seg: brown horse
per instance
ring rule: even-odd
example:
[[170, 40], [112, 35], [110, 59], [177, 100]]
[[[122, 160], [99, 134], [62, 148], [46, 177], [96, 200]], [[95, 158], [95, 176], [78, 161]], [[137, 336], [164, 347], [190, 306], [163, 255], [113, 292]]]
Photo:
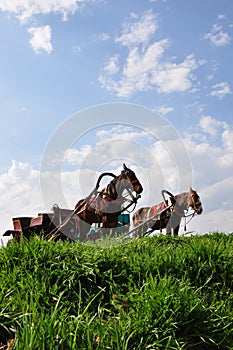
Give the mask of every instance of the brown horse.
[[119, 213], [122, 211], [122, 204], [124, 203], [125, 199], [123, 195], [124, 190], [127, 190], [131, 196], [132, 200], [132, 204], [136, 202], [137, 199], [133, 196], [131, 191], [135, 191], [138, 196], [143, 190], [143, 188], [133, 171], [128, 168], [123, 163], [123, 169], [119, 176], [114, 176], [114, 178], [104, 189], [93, 196], [91, 195], [86, 198], [81, 200], [76, 204], [74, 214], [75, 212], [76, 229], [80, 236], [80, 241], [85, 241], [91, 225], [94, 223], [102, 224], [103, 231], [106, 233], [112, 228], [117, 227]]
[[[174, 237], [178, 235], [179, 228], [180, 226], [181, 218], [185, 216], [185, 210], [188, 210], [188, 208], [192, 208], [196, 214], [200, 215], [203, 210], [199, 195], [198, 196], [197, 192], [190, 187], [189, 192], [182, 193], [174, 196], [169, 192], [165, 191], [171, 195], [168, 201], [167, 200], [163, 203], [150, 207], [144, 207], [137, 210], [132, 217], [133, 224], [134, 228], [145, 221], [146, 223], [137, 228], [134, 232], [134, 237], [143, 236], [150, 228], [150, 233], [156, 230], [162, 231], [163, 228], [166, 228], [166, 234], [170, 236], [173, 230]], [[160, 216], [153, 219], [149, 220], [148, 219], [156, 214], [156, 210], [158, 212], [164, 211]]]

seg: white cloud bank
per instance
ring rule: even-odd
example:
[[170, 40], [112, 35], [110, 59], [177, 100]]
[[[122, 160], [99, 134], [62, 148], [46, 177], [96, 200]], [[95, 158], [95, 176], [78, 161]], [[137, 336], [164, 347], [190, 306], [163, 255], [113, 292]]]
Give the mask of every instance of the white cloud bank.
[[23, 162], [13, 161], [8, 171], [0, 176], [0, 191], [1, 195], [0, 210], [1, 217], [0, 230], [0, 239], [4, 232], [8, 229], [13, 229], [12, 222], [11, 218], [21, 216], [34, 216], [37, 211], [40, 211], [40, 205], [41, 201], [39, 189], [39, 172], [33, 169], [27, 164]]
[[220, 99], [222, 99], [225, 95], [230, 94], [232, 94], [231, 88], [227, 82], [221, 82], [212, 86], [211, 96], [214, 96]]
[[[35, 16], [41, 14], [45, 15], [50, 13], [61, 14], [63, 19], [66, 20], [69, 14], [74, 14], [78, 9], [85, 1], [81, 0], [32, 0], [34, 1], [28, 0], [0, 0], [0, 10], [7, 12], [17, 17], [22, 24], [23, 24], [31, 20]], [[96, 0], [92, 0], [93, 3]]]
[[[93, 3], [97, 2], [101, 2], [102, 0], [32, 0], [0, 0], [0, 11], [5, 12], [15, 17], [19, 20], [21, 24], [26, 24], [30, 22], [34, 22], [39, 23], [35, 21], [35, 17], [39, 15], [60, 14], [62, 15], [62, 20], [65, 21], [68, 19], [68, 15], [72, 15], [86, 4], [91, 2]], [[30, 40], [30, 44], [36, 54], [41, 54], [39, 53], [45, 52], [49, 54], [52, 52], [51, 35], [52, 33], [50, 25], [38, 26], [33, 26], [27, 29], [32, 36]]]
[[222, 26], [218, 24], [214, 24], [209, 33], [205, 34], [203, 38], [208, 40], [216, 47], [226, 46], [226, 45], [230, 44], [231, 40], [231, 38], [229, 34], [225, 31], [224, 31]]
[[31, 45], [35, 53], [38, 54], [44, 51], [49, 54], [52, 52], [53, 48], [52, 49], [51, 38], [51, 27], [48, 25], [40, 27], [32, 27], [28, 29], [28, 31], [31, 35], [32, 37], [30, 41], [30, 45]]
[[154, 35], [158, 27], [155, 15], [152, 11], [146, 11], [140, 18], [136, 14], [132, 14], [128, 22], [124, 23], [122, 33], [116, 37], [115, 42], [128, 48], [128, 54], [122, 65], [121, 63], [124, 59], [118, 55], [114, 55], [110, 57], [103, 68], [99, 78], [102, 87], [114, 93], [119, 97], [126, 98], [138, 92], [147, 90], [156, 89], [160, 93], [183, 92], [192, 89], [194, 79], [193, 72], [198, 66], [194, 55], [189, 55], [181, 62], [174, 62], [174, 60], [163, 60], [165, 50], [171, 44], [167, 38], [158, 41], [154, 41]]
[[[148, 144], [144, 146], [139, 142], [145, 140], [146, 135], [138, 130], [128, 129], [124, 130], [120, 127], [115, 126], [110, 130], [98, 132], [96, 145], [85, 145], [78, 150], [72, 149], [68, 150], [64, 159], [67, 164], [76, 167], [68, 170], [64, 168], [60, 178], [69, 208], [73, 208], [77, 201], [90, 193], [98, 176], [94, 168], [96, 159], [101, 159], [102, 164], [107, 164], [107, 170], [116, 173], [121, 170], [122, 162], [126, 160], [127, 165], [131, 166], [144, 186], [144, 191], [138, 207], [148, 204], [155, 204], [162, 200], [160, 190], [165, 188], [176, 194], [180, 179], [176, 169], [176, 165], [160, 140], [147, 140]], [[204, 211], [202, 215], [193, 219], [188, 225], [188, 231], [194, 230], [201, 234], [216, 231], [233, 232], [232, 218], [233, 208], [233, 128], [225, 122], [218, 121], [209, 115], [203, 115], [196, 130], [186, 134], [183, 140], [191, 158], [193, 173], [193, 183], [189, 184], [197, 189], [203, 203]], [[13, 161], [8, 171], [0, 177], [1, 201], [0, 205], [1, 219], [1, 234], [12, 227], [11, 218], [19, 216], [34, 216], [39, 212], [44, 211], [39, 184], [39, 171], [33, 169], [26, 163]], [[56, 187], [50, 191], [56, 203]], [[171, 147], [177, 147], [173, 140], [169, 141]], [[83, 188], [78, 181], [80, 175]], [[183, 169], [181, 177], [185, 175], [185, 169]], [[93, 165], [93, 169], [87, 165]]]
[[232, 216], [233, 214], [233, 154], [233, 130], [231, 126], [225, 122], [219, 121], [210, 116], [202, 116], [196, 132], [192, 134], [187, 134], [185, 138], [186, 146], [190, 154], [192, 160], [195, 182], [200, 189], [204, 206], [204, 213], [190, 226], [196, 229], [199, 225], [199, 230], [208, 231], [212, 232], [216, 230], [224, 232], [233, 232]]

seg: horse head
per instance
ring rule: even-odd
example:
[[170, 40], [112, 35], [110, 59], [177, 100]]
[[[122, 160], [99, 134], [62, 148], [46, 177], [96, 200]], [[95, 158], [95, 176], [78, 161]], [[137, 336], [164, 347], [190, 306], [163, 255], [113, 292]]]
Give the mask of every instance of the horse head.
[[138, 194], [140, 194], [143, 190], [143, 188], [136, 176], [135, 173], [124, 164], [123, 165], [123, 170], [122, 170], [120, 175], [119, 176], [115, 176], [113, 180], [101, 191], [101, 197], [106, 200], [109, 201], [115, 200], [120, 197], [121, 197], [124, 190], [130, 190], [134, 191]]
[[132, 190], [136, 192], [136, 194], [140, 194], [143, 190], [143, 188], [141, 184], [133, 171], [126, 166], [124, 162], [123, 166], [123, 170], [121, 173], [121, 178], [127, 181], [127, 188], [131, 188]]
[[189, 207], [190, 207], [199, 215], [201, 214], [203, 210], [201, 201], [199, 195], [198, 195], [196, 190], [192, 189], [192, 187], [190, 187], [189, 192]]

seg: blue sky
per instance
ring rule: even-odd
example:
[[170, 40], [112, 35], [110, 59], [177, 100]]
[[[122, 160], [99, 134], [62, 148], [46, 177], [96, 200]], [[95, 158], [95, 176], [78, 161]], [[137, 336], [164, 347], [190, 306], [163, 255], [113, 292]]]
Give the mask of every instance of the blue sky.
[[[66, 124], [76, 113], [97, 105], [116, 103], [136, 104], [158, 112], [179, 134], [189, 155], [192, 166], [192, 185], [198, 189], [206, 206], [201, 218], [196, 218], [192, 228], [201, 233], [215, 229], [232, 231], [230, 218], [233, 213], [233, 150], [233, 131], [232, 127], [233, 93], [233, 3], [228, 0], [187, 1], [183, 0], [81, 0], [40, 0], [31, 1], [13, 0], [9, 2], [0, 0], [0, 116], [1, 120], [0, 157], [0, 178], [1, 204], [2, 232], [11, 225], [11, 217], [19, 215], [33, 215], [43, 206], [40, 195], [40, 170], [46, 146], [53, 138], [54, 132]], [[88, 153], [98, 157], [99, 142], [106, 142], [106, 127], [112, 139], [130, 139], [150, 151], [157, 160], [157, 165], [162, 181], [155, 186], [155, 201], [159, 199], [159, 189], [165, 185], [172, 191], [186, 190], [182, 184], [182, 175], [178, 182], [168, 164], [166, 154], [158, 151], [158, 135], [156, 141], [135, 132], [132, 127], [133, 122], [130, 115], [131, 128], [114, 127], [106, 121], [115, 122], [110, 115], [100, 118], [100, 126], [80, 137], [78, 128], [76, 142], [69, 146], [66, 161], [70, 165], [62, 174], [67, 196], [67, 203], [71, 208], [75, 203], [75, 187], [77, 183], [77, 172], [87, 171], [76, 158], [84, 160]], [[146, 186], [151, 169], [142, 170], [142, 165], [137, 163], [132, 152], [128, 160], [142, 176]], [[103, 165], [118, 169], [122, 160], [118, 152], [118, 163], [103, 158]], [[83, 192], [93, 186], [94, 168], [87, 178], [87, 186]], [[154, 202], [150, 195], [145, 196], [144, 201]], [[85, 128], [85, 118], [80, 121]], [[95, 119], [95, 108], [91, 118]], [[120, 141], [114, 146], [119, 149]], [[139, 122], [135, 116], [135, 126]], [[96, 169], [101, 169], [100, 163]]]

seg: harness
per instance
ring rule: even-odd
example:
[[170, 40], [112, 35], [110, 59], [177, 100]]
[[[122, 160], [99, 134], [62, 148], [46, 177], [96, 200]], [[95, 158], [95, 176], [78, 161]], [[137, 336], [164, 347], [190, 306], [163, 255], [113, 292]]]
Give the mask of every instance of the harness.
[[[174, 195], [170, 192], [166, 190], [162, 190], [161, 193], [165, 203], [167, 202], [165, 198], [165, 194], [169, 195], [169, 197], [168, 202], [169, 200], [171, 205], [169, 211], [170, 209], [171, 214], [174, 213], [181, 218], [185, 218], [183, 219], [185, 220], [184, 227], [185, 232], [187, 229], [187, 225], [192, 219], [195, 215], [197, 210], [197, 204], [194, 200], [193, 202], [193, 195], [191, 195], [191, 200], [188, 204], [188, 207], [192, 207], [194, 211], [194, 212], [190, 214], [186, 214], [185, 212], [187, 211], [188, 213], [188, 209], [186, 210], [179, 210], [176, 205], [175, 207], [176, 200]], [[187, 222], [187, 218], [190, 217], [190, 218]]]
[[[132, 211], [134, 210], [138, 200], [142, 196], [138, 194], [134, 196], [130, 189], [126, 189], [132, 200], [128, 200], [126, 197], [122, 196], [119, 197], [113, 193], [109, 193], [103, 190], [98, 192], [98, 190], [101, 180], [105, 176], [111, 176], [116, 180], [117, 176], [109, 172], [105, 172], [100, 175], [98, 179], [95, 187], [93, 191], [85, 199], [81, 200], [79, 204], [66, 219], [62, 223], [59, 216], [59, 226], [54, 228], [45, 238], [50, 237], [49, 240], [53, 239], [57, 235], [61, 229], [65, 227], [72, 218], [76, 215], [80, 215], [81, 213], [86, 211], [87, 207], [91, 205], [91, 203], [98, 202], [97, 199], [99, 195], [104, 200], [108, 202], [114, 202], [114, 204], [122, 206], [126, 201], [130, 202], [124, 207], [120, 209], [122, 210], [117, 211], [118, 215], [127, 210], [134, 204]], [[93, 208], [95, 215], [101, 217], [107, 214], [100, 210], [99, 211], [98, 206], [95, 208]], [[136, 179], [131, 181], [132, 184], [138, 181]]]

